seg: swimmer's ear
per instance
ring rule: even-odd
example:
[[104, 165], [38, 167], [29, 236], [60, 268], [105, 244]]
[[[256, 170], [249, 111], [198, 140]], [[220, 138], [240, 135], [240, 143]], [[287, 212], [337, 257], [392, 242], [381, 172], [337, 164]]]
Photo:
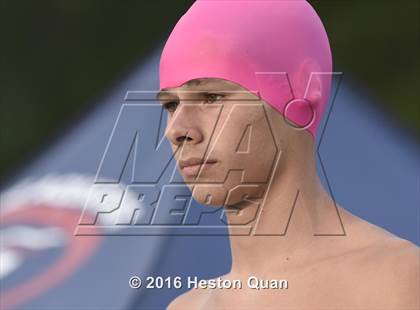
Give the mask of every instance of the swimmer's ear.
[[315, 61], [311, 59], [307, 59], [302, 63], [298, 72], [298, 79], [299, 83], [298, 90], [299, 94], [294, 94], [299, 98], [303, 98], [307, 100], [314, 106], [318, 105], [322, 99], [322, 72], [320, 72], [320, 66]]

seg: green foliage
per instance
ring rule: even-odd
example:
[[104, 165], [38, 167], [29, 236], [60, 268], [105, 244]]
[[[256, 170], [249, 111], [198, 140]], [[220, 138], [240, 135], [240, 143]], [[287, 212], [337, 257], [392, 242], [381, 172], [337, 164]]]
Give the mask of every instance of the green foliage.
[[392, 1], [382, 0], [317, 0], [319, 1], [310, 1], [321, 17], [327, 30], [332, 48], [335, 66], [335, 71], [344, 71], [344, 78], [349, 75], [367, 90], [385, 110], [390, 113], [405, 127], [420, 134], [419, 111], [419, 57], [420, 53], [419, 20], [419, 1], [415, 0]]

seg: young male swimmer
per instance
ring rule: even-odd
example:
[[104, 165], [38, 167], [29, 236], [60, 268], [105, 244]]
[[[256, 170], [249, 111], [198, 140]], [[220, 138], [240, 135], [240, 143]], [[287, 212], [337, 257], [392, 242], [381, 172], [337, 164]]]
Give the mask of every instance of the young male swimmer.
[[[245, 285], [241, 289], [195, 288], [177, 298], [170, 305], [168, 309], [419, 309], [419, 251], [417, 246], [355, 216], [336, 204], [323, 188], [316, 173], [315, 152], [315, 135], [330, 94], [332, 62], [328, 39], [323, 25], [313, 8], [305, 1], [238, 1], [200, 0], [195, 2], [174, 28], [163, 50], [160, 66], [160, 102], [169, 110], [166, 135], [171, 144], [182, 175], [197, 202], [226, 207], [228, 217], [232, 257], [231, 272], [218, 279], [220, 283], [239, 280], [244, 284], [252, 277], [266, 280], [287, 279], [288, 289], [256, 289]], [[237, 236], [234, 224], [248, 222], [257, 226], [259, 235]]]

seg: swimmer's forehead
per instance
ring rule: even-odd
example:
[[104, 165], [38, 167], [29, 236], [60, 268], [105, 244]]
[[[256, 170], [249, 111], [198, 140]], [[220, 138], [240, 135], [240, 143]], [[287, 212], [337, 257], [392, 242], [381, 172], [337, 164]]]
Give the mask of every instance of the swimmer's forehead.
[[201, 78], [195, 79], [189, 81], [178, 87], [168, 88], [164, 88], [157, 94], [156, 98], [159, 100], [162, 96], [167, 95], [176, 95], [177, 90], [178, 91], [186, 92], [191, 91], [195, 92], [212, 90], [215, 91], [221, 91], [226, 90], [233, 91], [242, 90], [241, 86], [237, 84], [227, 80], [215, 78]]

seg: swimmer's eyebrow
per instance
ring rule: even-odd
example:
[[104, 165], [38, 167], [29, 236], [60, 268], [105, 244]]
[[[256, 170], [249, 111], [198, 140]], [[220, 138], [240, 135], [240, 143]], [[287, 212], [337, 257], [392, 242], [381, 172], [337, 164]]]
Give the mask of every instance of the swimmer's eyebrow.
[[[209, 84], [213, 84], [217, 85], [218, 82], [219, 81], [206, 78], [207, 79], [194, 79], [187, 82], [183, 85], [190, 87], [193, 86], [197, 86]], [[171, 95], [170, 88], [163, 88], [162, 90], [158, 92], [156, 96], [156, 100], [160, 100], [160, 96], [161, 97], [164, 95]], [[207, 91], [201, 90], [203, 91], [194, 91], [192, 92], [201, 93], [205, 93], [209, 91]]]
[[156, 100], [160, 100], [160, 99], [163, 95], [168, 94], [168, 90], [164, 89], [162, 89], [162, 90], [158, 92], [156, 96]]

